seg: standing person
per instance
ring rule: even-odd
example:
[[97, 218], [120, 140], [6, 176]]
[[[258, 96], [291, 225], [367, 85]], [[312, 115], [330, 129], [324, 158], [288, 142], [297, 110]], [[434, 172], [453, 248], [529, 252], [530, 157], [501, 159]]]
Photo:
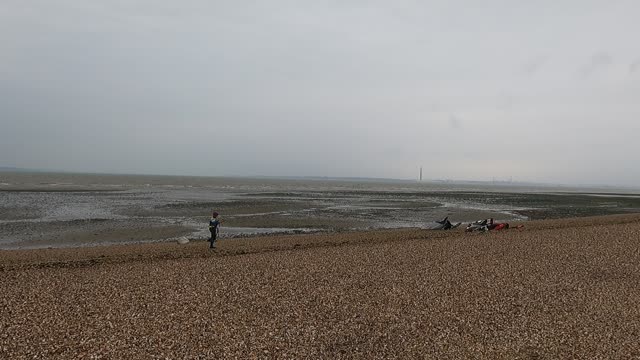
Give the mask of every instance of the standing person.
[[215, 244], [219, 230], [219, 226], [221, 222], [218, 218], [218, 213], [214, 211], [212, 214], [212, 217], [209, 222], [209, 230], [211, 234], [211, 236], [209, 240], [210, 244], [210, 249], [214, 249], [215, 248]]

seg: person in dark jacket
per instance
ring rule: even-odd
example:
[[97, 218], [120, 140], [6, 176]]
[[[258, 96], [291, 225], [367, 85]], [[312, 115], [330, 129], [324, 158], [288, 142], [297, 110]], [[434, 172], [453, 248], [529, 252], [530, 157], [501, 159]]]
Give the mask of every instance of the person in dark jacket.
[[209, 222], [209, 230], [211, 234], [211, 236], [209, 240], [210, 244], [210, 249], [216, 248], [215, 247], [215, 243], [217, 239], [217, 236], [219, 232], [219, 226], [221, 222], [218, 218], [218, 213], [214, 211], [212, 214], [212, 217]]

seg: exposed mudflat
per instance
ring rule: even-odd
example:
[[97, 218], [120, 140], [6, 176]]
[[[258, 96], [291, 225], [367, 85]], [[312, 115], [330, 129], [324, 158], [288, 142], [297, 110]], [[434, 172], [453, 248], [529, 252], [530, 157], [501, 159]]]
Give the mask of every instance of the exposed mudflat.
[[179, 236], [199, 241], [208, 237], [207, 223], [212, 210], [218, 211], [225, 222], [220, 234], [223, 239], [263, 235], [340, 232], [363, 230], [429, 227], [434, 220], [448, 216], [452, 221], [466, 223], [489, 217], [502, 221], [513, 221], [630, 213], [640, 211], [640, 195], [633, 193], [621, 193], [581, 189], [534, 188], [518, 186], [485, 186], [406, 182], [389, 182], [211, 178], [119, 175], [25, 173], [0, 173], [0, 249], [90, 246], [123, 243], [172, 241]]
[[0, 358], [16, 359], [123, 358], [383, 358], [492, 359], [639, 358], [640, 350], [640, 215], [524, 222], [523, 230], [468, 234], [461, 229], [447, 232], [409, 229], [280, 236], [220, 240], [217, 251], [208, 251], [206, 242], [141, 244], [77, 248], [0, 251]]

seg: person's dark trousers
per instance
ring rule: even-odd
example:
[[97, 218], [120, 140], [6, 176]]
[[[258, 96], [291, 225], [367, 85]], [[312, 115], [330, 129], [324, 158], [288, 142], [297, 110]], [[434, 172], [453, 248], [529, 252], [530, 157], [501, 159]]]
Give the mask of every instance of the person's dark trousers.
[[216, 235], [217, 235], [215, 230], [212, 230], [211, 233], [211, 238], [209, 240], [210, 244], [210, 248], [214, 248], [216, 246], [214, 245], [217, 237]]

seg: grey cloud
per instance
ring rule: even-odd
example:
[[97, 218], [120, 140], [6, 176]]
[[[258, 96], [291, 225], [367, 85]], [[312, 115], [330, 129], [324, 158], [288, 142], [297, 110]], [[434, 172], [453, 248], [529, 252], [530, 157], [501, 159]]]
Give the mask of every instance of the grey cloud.
[[537, 57], [539, 58], [534, 58], [528, 62], [524, 64], [523, 68], [523, 72], [527, 75], [533, 75], [540, 71], [540, 69], [544, 66], [547, 61], [548, 60], [544, 57]]
[[452, 129], [456, 130], [461, 128], [462, 124], [462, 120], [458, 117], [454, 115], [451, 115], [448, 120], [449, 126]]
[[638, 59], [636, 60], [630, 64], [629, 68], [629, 72], [630, 74], [634, 74], [639, 68], [640, 70], [640, 59]]
[[590, 57], [588, 61], [580, 70], [580, 74], [583, 78], [587, 78], [596, 72], [609, 66], [613, 63], [613, 58], [609, 53], [605, 52], [596, 52]]

